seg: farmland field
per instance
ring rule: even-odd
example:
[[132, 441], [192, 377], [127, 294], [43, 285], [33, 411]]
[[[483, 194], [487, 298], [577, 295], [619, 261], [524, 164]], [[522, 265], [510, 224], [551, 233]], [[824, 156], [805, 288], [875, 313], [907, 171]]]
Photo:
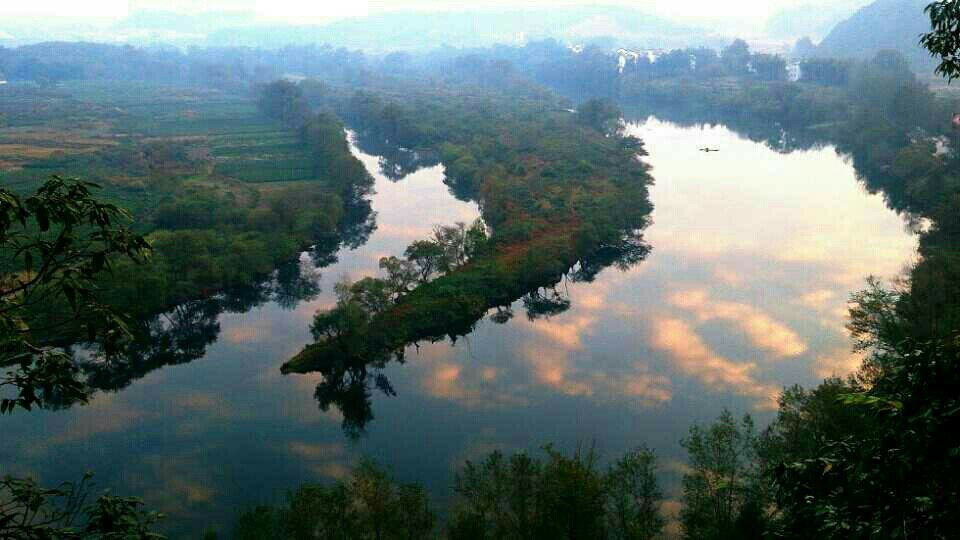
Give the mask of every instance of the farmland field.
[[[158, 190], [152, 189], [162, 178], [179, 177], [185, 182], [212, 183], [258, 189], [262, 183], [315, 180], [309, 155], [293, 131], [259, 113], [253, 97], [204, 89], [147, 86], [128, 83], [76, 83], [47, 88], [31, 85], [8, 85], [0, 89], [0, 183], [21, 192], [29, 192], [52, 174], [82, 177], [104, 185], [104, 196], [137, 212], [150, 207]], [[188, 160], [167, 158], [169, 150], [185, 150]]]

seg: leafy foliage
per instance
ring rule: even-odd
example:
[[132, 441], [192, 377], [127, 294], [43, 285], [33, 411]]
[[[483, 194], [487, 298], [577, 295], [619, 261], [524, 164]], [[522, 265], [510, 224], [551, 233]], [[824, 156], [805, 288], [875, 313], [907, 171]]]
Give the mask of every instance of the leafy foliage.
[[18, 392], [18, 396], [0, 401], [0, 412], [7, 413], [17, 408], [30, 409], [56, 397], [85, 401], [88, 393], [71, 358], [59, 348], [64, 336], [73, 333], [101, 342], [108, 354], [114, 353], [129, 333], [126, 323], [119, 314], [96, 299], [97, 279], [110, 272], [119, 259], [140, 264], [151, 249], [143, 238], [129, 231], [123, 224], [130, 214], [113, 205], [100, 202], [92, 196], [97, 185], [78, 180], [53, 177], [26, 201], [5, 190], [0, 190], [0, 271], [0, 360], [0, 366], [10, 369], [0, 381], [0, 387], [11, 387]]
[[960, 20], [960, 3], [953, 0], [940, 0], [930, 4], [925, 8], [925, 12], [929, 17], [932, 30], [922, 36], [921, 43], [932, 55], [939, 58], [940, 62], [936, 69], [937, 73], [952, 81], [960, 75], [960, 58], [957, 53], [960, 49], [960, 36], [957, 32], [957, 25]]
[[696, 425], [691, 427], [689, 436], [680, 443], [688, 451], [690, 472], [685, 474], [683, 480], [683, 506], [680, 517], [684, 538], [695, 539], [728, 539], [763, 538], [767, 518], [765, 493], [757, 458], [758, 440], [752, 419], [748, 415], [738, 422], [726, 409], [714, 423], [704, 427]]
[[143, 511], [143, 502], [135, 498], [119, 497], [106, 493], [99, 496], [91, 503], [86, 502], [92, 492], [91, 475], [87, 473], [80, 482], [63, 484], [55, 488], [41, 488], [33, 479], [18, 479], [7, 476], [0, 479], [0, 537], [11, 540], [120, 540], [161, 540], [165, 537], [151, 531], [152, 526], [164, 517], [159, 513]]
[[779, 417], [766, 436], [771, 475], [775, 480], [777, 500], [783, 511], [781, 526], [786, 534], [836, 538], [906, 538], [919, 534], [932, 538], [946, 538], [959, 524], [950, 508], [955, 507], [960, 496], [951, 479], [956, 473], [956, 455], [960, 444], [954, 431], [960, 404], [956, 395], [957, 340], [951, 338], [920, 342], [904, 333], [910, 322], [891, 313], [902, 307], [910, 293], [894, 296], [880, 291], [874, 283], [872, 289], [856, 297], [851, 313], [854, 328], [869, 338], [859, 343], [871, 354], [859, 379], [847, 381], [829, 380], [812, 392], [796, 390], [782, 397]]
[[[451, 540], [579, 538], [649, 540], [659, 537], [665, 524], [659, 508], [664, 496], [655, 479], [656, 459], [649, 449], [642, 447], [627, 453], [604, 472], [598, 466], [598, 454], [593, 450], [579, 449], [569, 457], [547, 445], [544, 460], [521, 452], [507, 458], [497, 450], [478, 463], [467, 461], [456, 475], [454, 483], [457, 500], [442, 536]], [[236, 520], [233, 537], [239, 539], [269, 538], [305, 540], [320, 539], [412, 539], [433, 538], [436, 520], [425, 492], [419, 485], [398, 483], [391, 476], [368, 461], [363, 461], [353, 469], [349, 478], [328, 486], [304, 485], [288, 495], [286, 505], [280, 508], [261, 506], [242, 513]]]
[[[868, 356], [859, 373], [845, 381], [831, 378], [814, 390], [790, 389], [781, 398], [779, 416], [764, 435], [762, 455], [780, 513], [776, 526], [781, 536], [807, 538], [949, 538], [960, 526], [954, 509], [960, 500], [955, 481], [960, 445], [957, 434], [958, 397], [958, 348], [956, 292], [958, 284], [956, 206], [956, 155], [935, 156], [932, 147], [902, 135], [860, 150], [862, 168], [879, 181], [890, 202], [930, 221], [920, 238], [921, 257], [894, 291], [886, 288], [876, 279], [869, 279], [867, 289], [852, 296], [849, 326], [856, 350]], [[923, 44], [944, 60], [938, 71], [951, 79], [956, 76], [954, 26], [958, 19], [955, 2], [936, 2], [927, 9], [935, 30], [923, 38]], [[923, 105], [925, 96], [910, 91], [900, 87], [884, 116], [889, 120], [888, 132], [903, 129], [931, 109], [915, 106], [908, 111], [897, 106], [897, 100], [905, 96]], [[878, 56], [872, 64], [897, 81], [909, 80], [903, 62], [893, 55]], [[886, 170], [877, 166], [893, 154], [897, 155]]]
[[658, 538], [667, 523], [659, 511], [664, 496], [656, 480], [656, 458], [652, 451], [645, 447], [640, 447], [626, 454], [608, 469], [605, 480], [607, 528], [610, 537], [617, 540], [640, 540]]
[[330, 486], [304, 485], [288, 495], [286, 505], [281, 508], [260, 506], [242, 513], [235, 523], [233, 537], [241, 540], [267, 538], [282, 540], [351, 540], [355, 539], [400, 540], [427, 538], [435, 526], [435, 516], [425, 493], [419, 485], [398, 483], [386, 472], [369, 461], [363, 461], [353, 469], [349, 479]]
[[612, 101], [604, 99], [591, 99], [580, 105], [576, 113], [578, 121], [585, 125], [593, 128], [602, 133], [609, 133], [619, 131], [622, 112]]

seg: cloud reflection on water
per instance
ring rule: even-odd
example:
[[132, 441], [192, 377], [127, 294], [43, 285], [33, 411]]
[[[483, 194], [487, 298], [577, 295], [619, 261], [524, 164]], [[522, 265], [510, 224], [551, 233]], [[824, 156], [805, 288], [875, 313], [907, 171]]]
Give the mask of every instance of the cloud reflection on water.
[[[654, 250], [645, 262], [625, 272], [608, 268], [592, 283], [561, 283], [572, 309], [549, 319], [527, 320], [520, 302], [513, 306], [518, 316], [503, 326], [484, 321], [467, 340], [410, 347], [405, 365], [391, 365], [387, 372], [399, 396], [374, 396], [375, 418], [367, 438], [351, 446], [344, 443], [338, 410], [320, 411], [312, 396], [317, 376], [281, 376], [277, 367], [310, 340], [308, 327], [314, 311], [334, 305], [333, 284], [345, 274], [355, 278], [376, 273], [379, 255], [400, 254], [409, 242], [429, 235], [433, 225], [472, 220], [478, 208], [450, 198], [439, 167], [424, 169], [395, 184], [378, 175], [374, 203], [380, 229], [359, 249], [340, 253], [338, 264], [324, 269], [319, 297], [288, 312], [272, 304], [245, 314], [221, 314], [222, 338], [198, 361], [154, 372], [117, 395], [99, 395], [91, 406], [16, 422], [10, 432], [26, 441], [0, 450], [3, 461], [57, 480], [77, 475], [76, 460], [103, 471], [115, 465], [123, 471], [108, 480], [130, 494], [156, 489], [164, 508], [178, 511], [178, 521], [208, 516], [214, 507], [228, 518], [237, 505], [279, 494], [303, 481], [340, 478], [358, 455], [371, 454], [441, 494], [449, 490], [450, 467], [498, 448], [529, 449], [551, 440], [563, 446], [594, 439], [611, 456], [646, 440], [671, 464], [682, 457], [676, 443], [692, 422], [712, 418], [723, 405], [742, 410], [769, 409], [782, 385], [815, 383], [822, 376], [847, 373], [858, 363], [843, 327], [847, 298], [868, 273], [893, 277], [913, 255], [915, 245], [899, 218], [884, 208], [881, 197], [864, 194], [851, 168], [827, 148], [783, 156], [721, 128], [689, 129], [655, 121], [630, 128], [645, 140], [656, 181], [654, 223], [644, 235]], [[707, 156], [695, 149], [707, 145], [723, 151]], [[363, 155], [363, 162], [373, 171], [377, 158]]]

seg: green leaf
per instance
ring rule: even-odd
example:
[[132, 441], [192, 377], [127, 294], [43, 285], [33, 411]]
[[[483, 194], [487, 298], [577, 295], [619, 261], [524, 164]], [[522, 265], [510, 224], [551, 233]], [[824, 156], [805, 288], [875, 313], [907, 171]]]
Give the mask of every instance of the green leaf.
[[38, 224], [41, 230], [45, 232], [49, 230], [49, 217], [46, 208], [41, 206], [37, 207], [35, 213]]

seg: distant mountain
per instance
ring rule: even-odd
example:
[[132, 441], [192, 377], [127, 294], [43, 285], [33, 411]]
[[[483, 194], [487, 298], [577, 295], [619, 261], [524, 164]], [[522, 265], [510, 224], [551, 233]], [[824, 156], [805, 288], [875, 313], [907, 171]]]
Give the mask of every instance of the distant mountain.
[[277, 47], [289, 44], [325, 43], [354, 49], [377, 50], [400, 49], [429, 49], [444, 45], [463, 47], [483, 46], [498, 43], [515, 43], [531, 39], [551, 37], [587, 40], [598, 37], [612, 37], [653, 46], [665, 46], [679, 44], [704, 32], [629, 8], [613, 7], [581, 7], [577, 8], [502, 11], [419, 13], [392, 13], [340, 20], [317, 26], [285, 26], [236, 28], [212, 33], [208, 38], [211, 45], [233, 45]]
[[766, 25], [766, 33], [772, 37], [792, 39], [808, 36], [815, 40], [820, 40], [829, 33], [836, 24], [849, 17], [869, 0], [837, 0], [829, 3], [803, 5], [784, 9], [772, 15]]
[[817, 48], [817, 56], [833, 57], [870, 58], [880, 50], [889, 49], [898, 51], [908, 59], [915, 70], [924, 72], [931, 71], [935, 63], [928, 53], [919, 44], [920, 36], [930, 30], [930, 22], [923, 10], [932, 0], [879, 0], [859, 10], [849, 18], [839, 23], [823, 40]]
[[194, 14], [184, 14], [168, 12], [138, 11], [114, 25], [113, 29], [185, 33], [206, 35], [213, 31], [224, 28], [252, 25], [255, 20], [253, 13], [241, 12], [210, 12]]
[[24, 16], [0, 16], [0, 46], [17, 46], [25, 44], [54, 40], [87, 41], [95, 40], [99, 41], [104, 32], [115, 21], [108, 18], [87, 18]]

